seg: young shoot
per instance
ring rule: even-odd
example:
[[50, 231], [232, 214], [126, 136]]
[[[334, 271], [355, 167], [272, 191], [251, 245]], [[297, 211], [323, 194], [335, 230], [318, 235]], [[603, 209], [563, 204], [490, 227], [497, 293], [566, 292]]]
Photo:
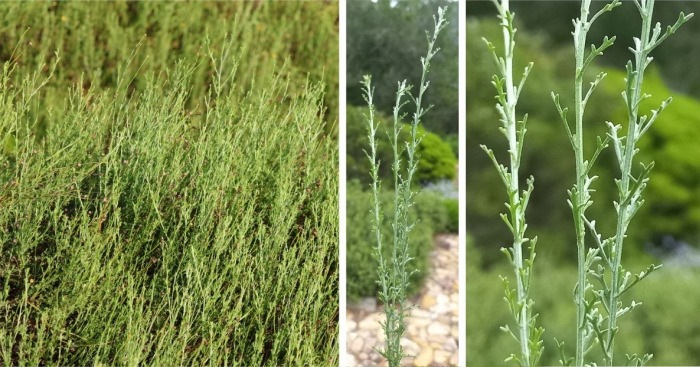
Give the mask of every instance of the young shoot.
[[[527, 228], [525, 213], [530, 196], [534, 188], [534, 178], [530, 176], [525, 190], [521, 191], [519, 187], [519, 171], [527, 119], [527, 114], [518, 122], [516, 115], [516, 105], [521, 91], [533, 64], [527, 66], [517, 87], [513, 74], [513, 65], [516, 28], [513, 24], [514, 14], [509, 9], [509, 0], [493, 1], [499, 13], [504, 39], [504, 56], [499, 56], [494, 45], [484, 38], [484, 40], [495, 59], [500, 75], [494, 75], [492, 83], [496, 89], [497, 108], [502, 126], [500, 130], [505, 136], [509, 145], [508, 153], [510, 160], [509, 168], [499, 163], [492, 150], [483, 145], [481, 147], [492, 160], [506, 188], [509, 200], [506, 204], [509, 213], [500, 215], [514, 236], [511, 249], [501, 248], [512, 264], [516, 283], [514, 290], [506, 277], [501, 277], [505, 288], [505, 299], [516, 322], [515, 332], [507, 325], [501, 328], [516, 340], [520, 347], [520, 355], [512, 354], [505, 361], [515, 361], [520, 366], [536, 366], [543, 352], [543, 343], [540, 338], [545, 329], [536, 326], [537, 313], [533, 315], [532, 310], [534, 302], [529, 298], [532, 268], [535, 257], [535, 247], [537, 238], [527, 238], [525, 232]], [[529, 244], [529, 254], [525, 257], [523, 246]]]

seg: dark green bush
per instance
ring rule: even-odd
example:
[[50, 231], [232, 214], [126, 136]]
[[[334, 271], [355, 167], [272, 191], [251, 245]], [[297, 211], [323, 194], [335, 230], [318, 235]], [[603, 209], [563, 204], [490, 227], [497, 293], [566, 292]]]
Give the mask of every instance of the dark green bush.
[[459, 135], [457, 134], [448, 134], [443, 138], [450, 146], [454, 154], [457, 159], [459, 156]]
[[454, 233], [458, 233], [459, 225], [459, 201], [455, 199], [444, 199], [443, 202], [447, 217], [447, 222], [444, 228], [444, 232]]
[[[361, 184], [354, 180], [347, 183], [346, 239], [347, 297], [353, 301], [361, 297], [376, 296], [378, 291], [377, 278], [377, 262], [375, 258], [373, 249], [376, 245], [376, 238], [369, 220], [372, 205], [370, 192], [363, 190]], [[419, 270], [411, 278], [411, 286], [408, 290], [409, 294], [413, 294], [420, 288], [429, 268], [429, 256], [433, 246], [433, 236], [436, 226], [445, 226], [444, 208], [435, 204], [441, 202], [431, 193], [422, 192], [417, 195], [411, 214], [413, 219], [421, 218], [410, 233], [410, 255], [414, 258], [408, 265], [408, 271]], [[393, 212], [393, 191], [383, 190], [381, 197], [385, 219], [383, 229], [383, 253], [389, 257], [393, 248], [393, 233], [389, 222]]]
[[[437, 135], [427, 131], [419, 125], [419, 135], [424, 134], [423, 140], [416, 150], [420, 159], [415, 177], [415, 183], [436, 182], [442, 179], [454, 180], [455, 174], [456, 158], [449, 143], [444, 141]], [[367, 148], [366, 120], [363, 114], [367, 112], [367, 108], [361, 107], [348, 106], [346, 114], [347, 118], [347, 173], [348, 179], [357, 179], [365, 184], [371, 182], [368, 173], [370, 169], [369, 163], [364, 152]], [[379, 172], [386, 188], [393, 184], [393, 175], [391, 169], [391, 163], [393, 159], [393, 152], [384, 132], [393, 132], [393, 118], [378, 113], [374, 116], [380, 123], [377, 135], [383, 138], [379, 139], [377, 156], [381, 163]], [[409, 124], [405, 124], [400, 135], [401, 146], [409, 139], [410, 129]]]
[[433, 233], [438, 233], [445, 232], [449, 221], [447, 213], [444, 206], [442, 205], [443, 199], [440, 193], [423, 189], [415, 198], [414, 213], [420, 222], [424, 222], [431, 228]]
[[[416, 181], [421, 183], [434, 182], [443, 179], [453, 180], [455, 176], [455, 169], [457, 161], [450, 144], [441, 139], [438, 135], [428, 132], [419, 128], [419, 131], [425, 134], [417, 150], [419, 154], [420, 159], [415, 177]], [[403, 130], [408, 131], [408, 129]]]

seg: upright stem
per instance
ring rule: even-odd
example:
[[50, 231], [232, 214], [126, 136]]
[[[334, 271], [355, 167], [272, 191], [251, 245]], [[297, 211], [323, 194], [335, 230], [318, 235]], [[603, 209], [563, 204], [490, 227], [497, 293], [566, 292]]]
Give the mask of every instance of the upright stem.
[[[512, 360], [523, 366], [536, 365], [542, 352], [542, 344], [539, 338], [544, 330], [535, 326], [536, 315], [532, 316], [533, 303], [528, 297], [532, 264], [534, 257], [535, 237], [531, 240], [525, 237], [526, 227], [525, 213], [528, 200], [533, 188], [533, 178], [529, 178], [527, 189], [521, 193], [519, 183], [519, 172], [527, 115], [521, 121], [517, 120], [516, 107], [521, 88], [532, 66], [532, 62], [526, 67], [521, 80], [517, 87], [513, 73], [514, 53], [515, 44], [514, 37], [516, 30], [513, 25], [514, 14], [509, 11], [509, 0], [493, 0], [499, 12], [504, 40], [504, 57], [498, 56], [492, 43], [485, 40], [493, 54], [501, 75], [495, 75], [493, 83], [498, 93], [497, 109], [500, 115], [502, 124], [501, 130], [508, 140], [509, 168], [499, 164], [491, 150], [482, 146], [494, 163], [508, 192], [509, 201], [506, 205], [509, 209], [509, 215], [502, 215], [513, 235], [513, 243], [511, 248], [502, 250], [512, 263], [516, 283], [514, 292], [510, 287], [507, 279], [503, 278], [506, 288], [506, 298], [517, 325], [517, 332], [512, 332], [507, 326], [502, 328], [517, 340], [520, 348], [520, 356], [511, 355], [506, 361]], [[530, 245], [530, 257], [526, 259], [523, 252], [523, 247], [528, 241]]]
[[[409, 285], [409, 279], [412, 274], [407, 271], [407, 265], [410, 261], [408, 234], [413, 226], [409, 217], [409, 211], [415, 194], [411, 189], [411, 184], [418, 162], [416, 151], [422, 137], [418, 136], [418, 127], [421, 117], [427, 110], [422, 108], [421, 103], [423, 95], [428, 86], [426, 79], [432, 57], [437, 53], [434, 47], [438, 34], [446, 25], [444, 8], [440, 8], [435, 23], [435, 31], [432, 38], [428, 37], [428, 55], [421, 59], [423, 72], [418, 97], [414, 99], [410, 92], [410, 86], [406, 86], [406, 81], [399, 82], [393, 114], [394, 128], [389, 138], [392, 147], [394, 159], [392, 166], [394, 185], [394, 213], [392, 225], [394, 238], [391, 261], [387, 261], [383, 255], [381, 228], [382, 223], [381, 206], [379, 198], [380, 184], [378, 173], [379, 162], [377, 158], [376, 139], [377, 125], [374, 121], [373, 91], [370, 76], [365, 76], [363, 82], [364, 97], [369, 106], [370, 113], [367, 117], [367, 129], [371, 153], [366, 153], [371, 165], [370, 174], [372, 178], [373, 202], [372, 218], [377, 244], [375, 248], [375, 255], [379, 264], [378, 274], [381, 287], [379, 298], [384, 304], [386, 320], [380, 323], [384, 330], [386, 338], [386, 348], [382, 351], [377, 351], [386, 358], [390, 367], [398, 367], [405, 355], [400, 342], [406, 327], [404, 318], [413, 306], [406, 306], [406, 290]], [[408, 162], [405, 178], [402, 172], [401, 165], [404, 146], [400, 140], [403, 115], [399, 112], [407, 102], [401, 100], [408, 95], [414, 101], [416, 109], [411, 126], [410, 140], [405, 143], [405, 150], [408, 155]]]
[[[506, 101], [505, 110], [507, 124], [506, 128], [509, 145], [511, 177], [509, 184], [509, 192], [519, 193], [519, 171], [520, 159], [518, 146], [516, 115], [516, 108], [517, 98], [514, 85], [515, 81], [513, 75], [513, 61], [514, 41], [508, 28], [503, 27], [504, 47]], [[523, 251], [522, 251], [524, 232], [521, 227], [525, 221], [514, 220], [512, 224], [514, 228], [514, 240], [513, 244], [514, 256], [514, 271], [516, 279], [516, 289], [518, 300], [524, 304], [520, 309], [519, 326], [519, 339], [523, 366], [530, 367], [530, 349], [528, 345], [530, 331], [526, 293], [522, 275], [523, 265]], [[501, 5], [503, 19], [509, 10], [509, 0], [502, 0]], [[520, 195], [511, 195], [511, 207], [520, 207]]]
[[[641, 93], [643, 74], [647, 64], [646, 55], [651, 29], [651, 16], [653, 12], [654, 0], [647, 0], [645, 8], [647, 12], [642, 12], [642, 31], [639, 49], [640, 53], [635, 58], [635, 69], [638, 73], [634, 79], [634, 86], [628, 99], [629, 106], [636, 106], [629, 109], [628, 132], [624, 149], [624, 159], [621, 163], [621, 195], [627, 196], [632, 194], [630, 190], [630, 182], [635, 146], [638, 137], [638, 104], [641, 99]], [[606, 362], [608, 366], [613, 366], [614, 339], [620, 302], [620, 278], [623, 244], [626, 234], [627, 226], [631, 219], [631, 209], [634, 202], [620, 196], [620, 206], [618, 210], [617, 226], [611, 258], [613, 265], [611, 271], [612, 276], [610, 289], [608, 293], [608, 302], [609, 312], [607, 328], [608, 332], [607, 347], [609, 351], [609, 358]]]
[[585, 305], [586, 277], [585, 229], [583, 220], [585, 208], [585, 196], [581, 192], [585, 185], [586, 173], [584, 169], [583, 119], [584, 115], [583, 96], [583, 73], [586, 45], [586, 37], [589, 26], [588, 19], [589, 14], [590, 0], [584, 0], [581, 4], [581, 17], [576, 25], [577, 29], [574, 40], [575, 46], [575, 63], [576, 67], [574, 104], [575, 108], [575, 134], [573, 142], [576, 166], [576, 187], [580, 193], [575, 196], [572, 209], [577, 243], [577, 280], [575, 300], [577, 306], [576, 353], [575, 360], [576, 366], [583, 366], [585, 349], [586, 315]]

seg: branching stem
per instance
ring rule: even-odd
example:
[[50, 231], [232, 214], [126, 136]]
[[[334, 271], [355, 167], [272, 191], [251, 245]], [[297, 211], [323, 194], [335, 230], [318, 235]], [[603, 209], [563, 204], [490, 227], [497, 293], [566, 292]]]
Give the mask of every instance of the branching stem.
[[[381, 323], [386, 336], [386, 347], [378, 352], [387, 359], [390, 367], [398, 367], [405, 356], [400, 341], [406, 328], [404, 320], [412, 306], [406, 306], [406, 291], [409, 285], [409, 279], [413, 273], [407, 272], [407, 265], [411, 260], [409, 249], [409, 232], [415, 224], [409, 217], [409, 211], [416, 193], [411, 188], [414, 174], [417, 170], [419, 159], [417, 149], [422, 138], [417, 131], [422, 117], [430, 108], [422, 108], [422, 98], [429, 84], [426, 80], [431, 60], [438, 50], [434, 48], [439, 33], [448, 24], [445, 18], [445, 9], [439, 8], [438, 17], [434, 18], [435, 28], [432, 38], [428, 33], [428, 52], [426, 57], [421, 58], [422, 73], [418, 96], [414, 98], [410, 92], [411, 86], [399, 81], [393, 113], [394, 127], [389, 137], [394, 156], [392, 167], [394, 183], [394, 212], [392, 225], [394, 238], [391, 260], [384, 259], [381, 230], [382, 218], [379, 196], [381, 184], [378, 174], [379, 162], [377, 158], [377, 143], [376, 138], [377, 124], [374, 120], [373, 89], [370, 76], [365, 76], [362, 83], [365, 100], [369, 106], [369, 114], [366, 118], [368, 123], [367, 127], [371, 153], [366, 153], [371, 165], [373, 200], [372, 218], [377, 244], [375, 248], [375, 256], [379, 264], [378, 273], [381, 290], [378, 298], [384, 305], [386, 320]], [[416, 110], [410, 125], [410, 138], [403, 146], [400, 141], [400, 136], [403, 126], [401, 109], [409, 102], [403, 99], [407, 96], [415, 103]], [[401, 157], [405, 152], [408, 157], [407, 167], [403, 173], [401, 165]]]

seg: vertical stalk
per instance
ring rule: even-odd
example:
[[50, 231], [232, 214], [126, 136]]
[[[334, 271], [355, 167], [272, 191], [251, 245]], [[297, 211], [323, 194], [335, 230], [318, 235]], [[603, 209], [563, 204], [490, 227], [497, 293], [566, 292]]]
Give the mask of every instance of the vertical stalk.
[[[491, 150], [481, 145], [492, 160], [499, 173], [508, 193], [509, 201], [506, 205], [509, 210], [508, 215], [501, 214], [513, 235], [513, 243], [511, 248], [502, 250], [512, 263], [515, 279], [515, 290], [514, 294], [506, 278], [502, 277], [505, 287], [506, 297], [517, 326], [515, 334], [506, 325], [502, 329], [510, 334], [519, 344], [520, 356], [511, 355], [506, 361], [514, 361], [523, 366], [536, 365], [542, 352], [542, 343], [540, 339], [543, 329], [536, 327], [535, 319], [538, 315], [532, 316], [532, 307], [534, 303], [529, 298], [530, 276], [535, 254], [534, 249], [537, 238], [529, 239], [525, 236], [526, 227], [525, 212], [528, 200], [533, 188], [533, 178], [529, 177], [527, 189], [521, 193], [519, 185], [519, 170], [527, 115], [519, 122], [516, 116], [516, 105], [523, 85], [532, 67], [532, 62], [525, 69], [521, 80], [517, 88], [513, 72], [513, 66], [515, 42], [514, 37], [516, 30], [513, 26], [514, 14], [510, 12], [509, 0], [493, 0], [501, 20], [504, 43], [503, 57], [499, 57], [493, 44], [484, 40], [491, 51], [499, 68], [500, 76], [494, 76], [493, 83], [496, 88], [498, 103], [496, 107], [500, 115], [502, 124], [501, 131], [509, 142], [509, 168], [499, 164]], [[523, 246], [530, 241], [530, 256], [526, 261], [523, 251]]]
[[[624, 158], [621, 164], [620, 194], [621, 194], [613, 249], [610, 257], [612, 261], [611, 278], [611, 285], [608, 296], [609, 315], [607, 321], [607, 343], [608, 354], [607, 365], [612, 367], [614, 354], [614, 337], [616, 333], [618, 312], [620, 304], [619, 300], [620, 294], [620, 278], [623, 243], [626, 235], [627, 225], [631, 221], [630, 212], [633, 201], [625, 200], [624, 196], [630, 195], [630, 181], [635, 145], [637, 139], [638, 104], [640, 101], [643, 75], [646, 64], [646, 58], [636, 57], [635, 68], [639, 74], [627, 83], [634, 84], [630, 98], [636, 108], [629, 108], [627, 143], [624, 147]], [[649, 0], [649, 14], [642, 13], [642, 35], [640, 43], [640, 50], [647, 50], [651, 24], [651, 16], [653, 12], [654, 0]]]
[[[575, 290], [575, 302], [577, 306], [577, 338], [575, 366], [584, 366], [586, 354], [597, 340], [602, 349], [605, 365], [613, 366], [614, 339], [618, 330], [617, 321], [619, 317], [640, 304], [633, 301], [629, 307], [623, 307], [619, 296], [659, 267], [652, 265], [631, 280], [631, 274], [621, 267], [623, 243], [630, 220], [642, 204], [641, 193], [648, 181], [648, 175], [654, 163], [647, 166], [642, 164], [642, 170], [638, 177], [632, 177], [632, 164], [636, 149], [635, 144], [670, 100], [665, 101], [658, 110], [653, 110], [651, 118], [638, 116], [639, 103], [650, 96], [641, 93], [643, 74], [651, 60], [648, 56], [651, 50], [693, 15], [686, 16], [682, 13], [674, 26], [669, 27], [662, 38], [660, 24], [656, 25], [652, 33], [651, 22], [654, 0], [634, 0], [643, 20], [641, 39], [635, 38], [635, 65], [630, 61], [627, 65], [626, 89], [622, 94], [627, 105], [629, 124], [627, 137], [621, 137], [617, 134], [621, 127], [608, 122], [610, 132], [604, 139], [598, 138], [598, 146], [590, 161], [584, 159], [583, 118], [586, 105], [592, 92], [606, 74], [601, 72], [584, 95], [583, 88], [583, 75], [593, 59], [614, 43], [615, 37], [605, 38], [599, 47], [593, 45], [590, 53], [586, 56], [586, 35], [591, 25], [597, 17], [621, 4], [618, 0], [614, 0], [589, 19], [590, 0], [583, 0], [581, 6], [581, 17], [574, 21], [574, 36], [576, 71], [574, 84], [575, 130], [573, 134], [566, 119], [567, 109], [560, 107], [559, 95], [552, 94], [575, 154], [576, 170], [576, 183], [569, 193], [577, 240], [578, 278]], [[611, 140], [621, 169], [621, 178], [616, 181], [619, 193], [619, 201], [614, 203], [617, 213], [616, 236], [605, 239], [596, 231], [595, 222], [586, 218], [585, 211], [592, 204], [590, 184], [598, 177], [589, 175], [593, 163]], [[593, 287], [588, 281], [589, 274], [600, 282], [602, 289], [594, 289], [590, 300], [586, 300], [586, 291]], [[598, 247], [586, 251], [585, 242], [586, 225]], [[626, 362], [640, 365], [651, 359], [651, 354], [641, 358], [631, 355]], [[591, 271], [592, 264], [600, 260], [610, 272], [609, 282], [603, 266]], [[601, 303], [607, 313], [604, 317], [598, 308]], [[561, 362], [568, 365], [570, 361], [563, 357]]]
[[[519, 193], [519, 177], [520, 155], [515, 153], [519, 151], [517, 145], [516, 108], [517, 98], [515, 92], [513, 72], [513, 62], [514, 40], [508, 27], [502, 27], [504, 46], [506, 102], [505, 106], [507, 139], [509, 144], [509, 153], [511, 174], [508, 188], [510, 192]], [[522, 249], [524, 233], [524, 220], [514, 220], [512, 223], [514, 227], [514, 235], [513, 250], [514, 260], [513, 264], [516, 281], [516, 289], [518, 302], [522, 302], [524, 306], [520, 308], [519, 323], [519, 337], [523, 366], [530, 367], [530, 349], [528, 345], [530, 331], [529, 326], [527, 300], [522, 274], [523, 266], [523, 253]], [[507, 13], [510, 13], [509, 6], [509, 0], [502, 0], [501, 5], [501, 17], [505, 19]], [[512, 195], [510, 205], [516, 208], [520, 206], [520, 195]]]
[[[620, 5], [618, 0], [613, 1], [591, 17], [590, 12], [591, 0], [582, 0], [580, 11], [580, 17], [574, 20], [574, 30], [573, 34], [575, 53], [574, 99], [574, 128], [572, 132], [566, 117], [568, 109], [560, 107], [559, 96], [552, 93], [553, 100], [563, 122], [574, 153], [575, 161], [576, 180], [572, 189], [568, 191], [575, 231], [577, 251], [577, 281], [574, 292], [574, 302], [577, 308], [576, 317], [576, 350], [574, 360], [568, 360], [562, 355], [562, 363], [568, 365], [572, 362], [577, 366], [582, 366], [586, 363], [584, 359], [591, 345], [595, 331], [589, 320], [595, 316], [596, 293], [591, 301], [586, 300], [586, 293], [591, 287], [587, 278], [592, 264], [598, 260], [598, 248], [588, 251], [585, 244], [587, 219], [585, 213], [586, 209], [592, 205], [590, 184], [598, 177], [589, 175], [591, 167], [600, 153], [607, 146], [608, 138], [604, 141], [599, 139], [597, 148], [589, 162], [585, 157], [583, 120], [587, 101], [593, 91], [606, 74], [601, 72], [592, 83], [589, 89], [584, 94], [584, 76], [587, 68], [595, 57], [601, 55], [603, 51], [614, 43], [615, 37], [609, 39], [605, 37], [602, 44], [598, 48], [593, 45], [590, 52], [586, 54], [586, 44], [587, 34], [593, 22], [602, 14]], [[559, 347], [563, 349], [563, 344], [559, 343]]]
[[[667, 28], [665, 34], [661, 37], [661, 28], [658, 22], [652, 32], [652, 19], [655, 0], [634, 0], [642, 20], [641, 38], [635, 38], [635, 47], [632, 51], [634, 55], [634, 68], [631, 61], [627, 64], [626, 90], [622, 95], [627, 105], [628, 119], [628, 131], [624, 141], [617, 137], [617, 131], [622, 127], [609, 124], [622, 176], [617, 180], [619, 193], [619, 202], [615, 204], [618, 216], [615, 235], [612, 239], [612, 249], [608, 256], [611, 273], [611, 282], [605, 293], [607, 297], [605, 301], [608, 311], [605, 339], [601, 341], [606, 358], [606, 365], [612, 366], [614, 358], [614, 340], [618, 329], [617, 324], [618, 317], [640, 304], [633, 301], [630, 307], [622, 308], [621, 295], [632, 286], [659, 267], [652, 264], [646, 271], [638, 274], [633, 284], [626, 284], [630, 274], [625, 272], [621, 265], [624, 239], [629, 224], [643, 202], [641, 194], [648, 181], [648, 174], [653, 166], [653, 162], [647, 166], [642, 164], [642, 171], [636, 179], [632, 174], [633, 157], [637, 152], [636, 143], [648, 129], [661, 111], [672, 101], [670, 97], [656, 110], [652, 110], [652, 116], [647, 120], [647, 116], [639, 117], [639, 107], [642, 101], [651, 96], [642, 93], [642, 83], [645, 70], [652, 60], [649, 56], [652, 50], [673, 33], [694, 14], [685, 15], [681, 13], [675, 24]], [[652, 355], [645, 355], [643, 359], [633, 355], [631, 361], [646, 363]]]
[[[581, 14], [574, 37], [575, 51], [575, 68], [576, 72], [574, 84], [575, 94], [574, 98], [575, 114], [575, 133], [573, 142], [576, 170], [576, 188], [583, 188], [585, 184], [585, 174], [583, 164], [584, 160], [583, 133], [583, 118], [584, 114], [583, 97], [583, 78], [586, 38], [590, 24], [588, 20], [590, 0], [584, 0], [581, 4]], [[586, 202], [586, 195], [577, 195], [573, 198], [573, 207], [572, 211], [575, 229], [577, 252], [577, 282], [575, 296], [575, 302], [577, 306], [576, 321], [576, 345], [575, 366], [583, 366], [585, 346], [584, 342], [586, 327], [586, 312], [584, 304], [586, 287], [586, 275], [585, 230], [583, 220]]]

